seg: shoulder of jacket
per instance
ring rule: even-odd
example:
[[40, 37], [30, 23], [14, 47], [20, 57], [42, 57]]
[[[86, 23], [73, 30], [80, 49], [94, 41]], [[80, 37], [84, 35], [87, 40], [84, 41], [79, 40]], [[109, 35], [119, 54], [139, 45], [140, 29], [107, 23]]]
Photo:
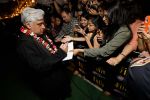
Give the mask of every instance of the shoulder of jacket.
[[116, 33], [116, 35], [120, 34], [120, 33], [125, 36], [131, 36], [131, 32], [129, 28], [125, 25], [123, 26], [121, 26]]
[[130, 31], [129, 27], [125, 25], [124, 25], [120, 27], [118, 31]]
[[25, 42], [33, 42], [34, 38], [31, 36], [29, 36], [22, 34], [18, 36], [18, 41], [19, 41], [22, 42], [20, 41]]

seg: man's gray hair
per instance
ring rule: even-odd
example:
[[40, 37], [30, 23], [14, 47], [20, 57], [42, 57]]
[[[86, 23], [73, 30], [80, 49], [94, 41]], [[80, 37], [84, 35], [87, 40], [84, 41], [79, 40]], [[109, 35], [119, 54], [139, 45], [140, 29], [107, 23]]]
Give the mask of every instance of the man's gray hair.
[[27, 7], [22, 11], [21, 16], [21, 21], [24, 25], [25, 22], [30, 22], [40, 20], [44, 18], [44, 11], [40, 9], [30, 8], [32, 7]]

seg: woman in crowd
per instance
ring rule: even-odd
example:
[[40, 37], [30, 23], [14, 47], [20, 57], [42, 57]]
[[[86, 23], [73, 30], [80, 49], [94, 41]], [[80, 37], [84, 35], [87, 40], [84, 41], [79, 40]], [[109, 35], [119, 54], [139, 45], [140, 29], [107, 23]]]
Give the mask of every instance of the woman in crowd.
[[[127, 94], [129, 94], [129, 98], [132, 99], [140, 100], [144, 99], [145, 100], [149, 100], [150, 98], [150, 89], [149, 84], [150, 86], [150, 77], [149, 79], [150, 75], [150, 52], [146, 51], [142, 51], [144, 52], [140, 53], [139, 57], [132, 60], [131, 64], [128, 70], [127, 83], [129, 93]], [[145, 37], [146, 41], [147, 45], [148, 44], [150, 43], [150, 36], [149, 31], [150, 33], [150, 27], [148, 32], [145, 32], [145, 26], [143, 25], [139, 28], [138, 32], [140, 33], [144, 33], [139, 35], [145, 35], [142, 37]], [[149, 47], [150, 49], [150, 46]]]
[[62, 20], [60, 16], [58, 15], [54, 15], [50, 17], [50, 21], [51, 22], [47, 23], [51, 25], [48, 25], [47, 29], [48, 33], [47, 35], [53, 38], [54, 40], [55, 38], [58, 34], [60, 31], [62, 27]]
[[79, 28], [77, 30], [78, 33], [82, 34], [82, 37], [75, 37], [65, 36], [65, 37], [62, 41], [62, 42], [69, 41], [86, 41], [87, 44], [89, 48], [99, 48], [100, 47], [100, 43], [98, 43], [104, 39], [104, 35], [101, 30], [100, 30], [97, 22], [99, 21], [97, 17], [97, 19], [92, 18], [88, 20], [88, 33], [86, 33], [84, 29], [82, 29], [79, 25]]
[[88, 25], [88, 18], [89, 20], [88, 15], [87, 13], [84, 13], [80, 16], [79, 21], [80, 26], [86, 33]]
[[130, 20], [131, 24], [130, 22], [129, 27], [131, 30], [132, 34], [132, 38], [129, 43], [125, 46], [121, 53], [118, 53], [120, 54], [116, 56], [118, 57], [112, 57], [107, 60], [107, 64], [108, 63], [113, 66], [115, 66], [119, 64], [122, 60], [126, 58], [128, 59], [130, 55], [130, 58], [132, 58], [131, 56], [133, 55], [131, 54], [135, 52], [132, 52], [137, 50], [138, 42], [138, 30], [139, 26], [143, 23], [142, 18], [143, 17], [142, 14], [141, 8], [138, 4], [133, 1], [130, 1], [130, 4], [128, 4], [127, 8], [130, 9], [131, 15], [130, 14], [131, 18], [127, 20]]

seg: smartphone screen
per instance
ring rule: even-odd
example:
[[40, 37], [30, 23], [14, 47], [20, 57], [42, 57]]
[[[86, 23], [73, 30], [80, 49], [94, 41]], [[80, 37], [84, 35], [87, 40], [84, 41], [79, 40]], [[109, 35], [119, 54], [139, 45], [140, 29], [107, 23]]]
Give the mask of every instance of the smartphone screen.
[[76, 23], [75, 28], [80, 29], [82, 28], [77, 24]]

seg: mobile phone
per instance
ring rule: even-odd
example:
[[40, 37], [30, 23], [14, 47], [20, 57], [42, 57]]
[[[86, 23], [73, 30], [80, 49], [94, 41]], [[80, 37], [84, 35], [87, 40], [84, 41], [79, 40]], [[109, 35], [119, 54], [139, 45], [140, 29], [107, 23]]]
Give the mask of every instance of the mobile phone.
[[141, 53], [137, 51], [133, 51], [132, 53], [132, 57], [134, 57], [134, 58], [139, 56], [140, 54]]
[[150, 15], [149, 15], [145, 17], [144, 26], [145, 24], [145, 32], [148, 33], [150, 25]]
[[81, 28], [77, 23], [75, 26], [76, 29], [81, 29]]

